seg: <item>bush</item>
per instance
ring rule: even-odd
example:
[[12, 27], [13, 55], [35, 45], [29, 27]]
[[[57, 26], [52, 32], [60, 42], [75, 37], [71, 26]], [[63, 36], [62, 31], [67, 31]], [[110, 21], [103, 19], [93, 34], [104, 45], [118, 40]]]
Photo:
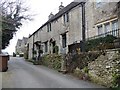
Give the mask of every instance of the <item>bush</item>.
[[113, 74], [113, 88], [118, 88], [119, 87], [120, 89], [120, 74]]
[[24, 53], [24, 58], [27, 59], [28, 59], [28, 53]]
[[89, 69], [88, 71], [88, 67], [84, 67], [83, 69], [84, 73], [88, 73]]
[[114, 48], [114, 44], [113, 43], [116, 38], [117, 37], [115, 37], [111, 35], [107, 35], [106, 37], [102, 37], [90, 40], [89, 40], [85, 42], [86, 50], [86, 51], [97, 50], [101, 50]]
[[93, 51], [89, 52], [83, 53], [72, 55], [72, 54], [70, 55], [66, 55], [65, 60], [67, 63], [67, 68], [68, 72], [73, 72], [76, 67], [78, 67], [80, 69], [84, 69], [82, 68], [86, 67], [85, 70], [87, 73], [87, 69], [88, 63], [89, 63], [93, 61], [103, 53], [104, 52], [91, 52]]
[[58, 46], [54, 46], [55, 52], [57, 54], [58, 54], [59, 48]]
[[42, 64], [48, 67], [52, 68], [56, 70], [60, 70], [61, 68], [61, 62], [62, 58], [61, 55], [55, 54], [49, 54], [51, 55], [47, 55], [43, 56], [42, 60]]

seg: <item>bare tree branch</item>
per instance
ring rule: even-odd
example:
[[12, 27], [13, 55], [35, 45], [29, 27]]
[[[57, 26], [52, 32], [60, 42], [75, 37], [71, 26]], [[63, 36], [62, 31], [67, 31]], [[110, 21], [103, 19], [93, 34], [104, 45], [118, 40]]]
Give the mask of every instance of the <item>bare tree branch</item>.
[[[27, 20], [32, 20], [32, 16], [34, 15], [30, 15], [28, 14], [29, 8], [30, 7], [24, 6], [24, 2], [23, 2], [20, 0], [9, 1], [7, 0], [0, 0], [0, 7], [1, 11], [0, 9], [1, 14], [0, 15], [2, 16], [2, 20], [0, 22], [2, 22], [2, 29], [3, 33], [2, 38], [3, 39], [2, 43], [2, 47], [3, 49], [9, 44], [9, 40], [12, 39], [13, 35], [14, 34], [16, 30], [20, 29], [20, 28], [22, 25], [22, 21]], [[9, 33], [6, 32], [8, 31]]]

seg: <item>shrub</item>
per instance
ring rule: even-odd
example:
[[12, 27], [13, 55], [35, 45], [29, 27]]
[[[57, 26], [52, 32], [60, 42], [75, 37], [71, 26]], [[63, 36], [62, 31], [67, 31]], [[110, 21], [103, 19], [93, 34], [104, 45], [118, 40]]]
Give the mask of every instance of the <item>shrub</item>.
[[113, 86], [111, 87], [116, 88], [118, 88], [119, 87], [120, 89], [120, 74], [113, 74]]
[[24, 58], [27, 59], [28, 59], [28, 53], [24, 53]]
[[88, 73], [89, 69], [88, 71], [88, 67], [84, 67], [83, 69], [84, 73]]
[[55, 52], [57, 54], [58, 54], [59, 48], [58, 46], [54, 46]]
[[42, 60], [42, 64], [46, 66], [54, 69], [59, 70], [61, 69], [61, 62], [62, 58], [61, 55], [55, 54], [49, 54], [51, 55], [47, 55], [43, 56]]
[[89, 40], [85, 42], [86, 50], [86, 51], [97, 50], [102, 50], [107, 49], [114, 48], [114, 47], [113, 43], [116, 38], [117, 37], [115, 37], [111, 35], [107, 35], [106, 37], [102, 37], [90, 40]]

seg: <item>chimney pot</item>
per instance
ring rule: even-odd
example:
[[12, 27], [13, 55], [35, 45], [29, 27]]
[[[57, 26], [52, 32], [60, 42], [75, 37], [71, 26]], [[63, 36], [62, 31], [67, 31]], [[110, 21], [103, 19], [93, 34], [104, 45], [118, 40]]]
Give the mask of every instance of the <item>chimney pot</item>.
[[61, 4], [59, 7], [59, 11], [60, 11], [64, 8], [63, 3], [62, 1]]

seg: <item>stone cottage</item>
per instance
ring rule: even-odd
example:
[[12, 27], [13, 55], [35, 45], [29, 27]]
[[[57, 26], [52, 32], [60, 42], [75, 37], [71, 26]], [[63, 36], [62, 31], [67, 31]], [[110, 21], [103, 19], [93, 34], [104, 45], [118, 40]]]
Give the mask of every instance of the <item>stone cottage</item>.
[[[82, 5], [81, 7], [82, 2], [76, 2], [74, 1], [65, 7], [61, 4], [59, 7], [59, 11], [58, 13], [54, 15], [51, 13], [50, 12], [49, 19], [46, 23], [45, 23], [36, 31], [31, 35], [29, 37], [28, 42], [28, 46], [29, 58], [30, 60], [33, 56], [34, 58], [34, 51], [36, 51], [37, 56], [40, 52], [38, 51], [43, 51], [42, 54], [51, 54], [56, 52], [55, 48], [57, 45], [58, 53], [62, 53], [62, 54], [70, 52], [74, 52], [76, 48], [79, 50], [80, 50], [79, 45], [80, 47], [80, 41], [82, 41]], [[91, 38], [97, 35], [103, 35], [111, 34], [118, 37], [119, 36], [118, 23], [119, 21], [117, 16], [114, 12], [117, 2], [91, 2], [91, 0], [88, 0], [85, 4], [85, 32], [86, 40]]]
[[23, 37], [22, 41], [21, 39], [18, 39], [16, 46], [16, 54], [24, 54], [26, 52], [27, 48], [27, 44], [28, 38], [24, 37]]

